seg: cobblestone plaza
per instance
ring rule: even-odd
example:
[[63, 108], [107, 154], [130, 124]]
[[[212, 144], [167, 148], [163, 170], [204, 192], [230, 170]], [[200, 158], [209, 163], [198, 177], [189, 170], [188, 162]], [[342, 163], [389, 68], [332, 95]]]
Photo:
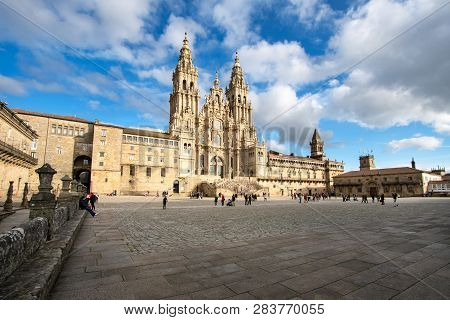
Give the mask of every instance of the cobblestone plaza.
[[194, 200], [185, 199], [169, 200], [168, 210], [162, 210], [161, 198], [143, 197], [102, 197], [97, 207], [100, 216], [86, 219], [50, 298], [55, 299], [301, 299], [447, 299], [450, 295], [450, 200], [441, 198], [417, 198], [401, 199], [399, 207], [394, 207], [390, 199], [384, 207], [378, 203], [342, 202], [337, 199], [299, 204], [296, 200], [272, 199], [266, 202], [258, 200], [251, 206], [244, 206], [243, 200], [238, 199], [236, 207], [214, 207], [212, 199]]

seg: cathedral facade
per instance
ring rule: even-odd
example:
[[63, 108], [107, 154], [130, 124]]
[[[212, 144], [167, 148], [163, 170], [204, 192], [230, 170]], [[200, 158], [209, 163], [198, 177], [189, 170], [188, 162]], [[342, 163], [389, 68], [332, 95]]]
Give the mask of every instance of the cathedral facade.
[[[200, 105], [200, 95], [198, 85], [198, 70], [194, 65], [187, 37], [185, 37], [172, 78], [173, 88], [169, 98], [170, 112], [168, 133], [154, 130], [129, 128], [68, 116], [56, 115], [13, 109], [16, 114], [37, 133], [31, 152], [37, 163], [34, 169], [47, 161], [58, 171], [54, 180], [55, 193], [60, 189], [60, 178], [66, 174], [88, 186], [91, 191], [101, 194], [117, 193], [126, 195], [159, 194], [163, 192], [185, 194], [201, 191], [210, 196], [218, 192], [268, 192], [272, 195], [289, 195], [295, 192], [309, 193], [334, 192], [333, 177], [344, 172], [344, 163], [327, 159], [319, 132], [315, 130], [310, 143], [311, 154], [307, 156], [286, 155], [266, 148], [264, 141], [260, 144], [253, 121], [253, 110], [243, 69], [236, 53], [229, 83], [225, 88], [221, 87], [217, 73], [203, 105]], [[37, 189], [38, 180], [35, 174], [30, 170], [30, 190]]]

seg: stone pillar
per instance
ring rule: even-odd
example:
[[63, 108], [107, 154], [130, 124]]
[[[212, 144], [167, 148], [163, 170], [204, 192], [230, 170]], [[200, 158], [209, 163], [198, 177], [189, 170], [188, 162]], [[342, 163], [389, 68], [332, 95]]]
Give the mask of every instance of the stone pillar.
[[77, 186], [78, 182], [76, 180], [72, 180], [70, 183], [70, 192], [77, 192]]
[[23, 208], [28, 208], [29, 206], [28, 200], [27, 198], [29, 190], [28, 187], [28, 183], [25, 183], [25, 184], [23, 192], [23, 196], [21, 206]]
[[54, 226], [54, 220], [56, 205], [56, 200], [55, 195], [50, 191], [53, 189], [52, 184], [53, 175], [57, 173], [50, 165], [46, 163], [40, 168], [34, 171], [39, 175], [39, 192], [32, 195], [30, 202], [30, 219], [33, 219], [37, 217], [42, 217], [47, 219], [49, 227], [48, 239], [50, 240], [53, 236], [55, 227]]
[[13, 203], [12, 199], [13, 195], [13, 185], [14, 181], [9, 181], [9, 185], [10, 183], [7, 193], [7, 198], [3, 206], [3, 211], [10, 212], [12, 211], [13, 207]]
[[70, 191], [71, 183], [72, 179], [67, 175], [65, 175], [65, 176], [61, 178], [62, 184], [62, 188], [58, 198], [58, 202], [61, 207], [67, 207], [68, 211], [68, 219], [71, 219], [76, 209], [76, 197], [75, 199]]

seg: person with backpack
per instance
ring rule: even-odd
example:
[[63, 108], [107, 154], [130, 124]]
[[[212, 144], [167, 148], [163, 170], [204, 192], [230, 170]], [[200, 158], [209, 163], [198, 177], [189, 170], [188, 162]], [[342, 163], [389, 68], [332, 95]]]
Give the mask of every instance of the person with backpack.
[[95, 209], [95, 203], [98, 199], [98, 198], [95, 194], [91, 193], [88, 195], [90, 196], [89, 199], [90, 204], [93, 210], [95, 211], [96, 207]]

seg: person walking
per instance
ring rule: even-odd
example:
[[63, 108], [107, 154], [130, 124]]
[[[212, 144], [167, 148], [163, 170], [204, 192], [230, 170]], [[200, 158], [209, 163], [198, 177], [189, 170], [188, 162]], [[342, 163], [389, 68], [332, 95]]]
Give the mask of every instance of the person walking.
[[166, 209], [168, 200], [166, 195], [164, 195], [163, 200], [163, 209]]
[[380, 197], [381, 204], [384, 205], [385, 205], [385, 197], [383, 192]]
[[218, 202], [218, 197], [216, 194], [214, 200], [214, 205], [217, 206]]
[[252, 195], [249, 195], [248, 198], [248, 205], [251, 205], [252, 203]]
[[224, 194], [222, 194], [221, 199], [221, 205], [224, 206], [225, 202], [225, 198]]
[[92, 217], [94, 217], [98, 215], [91, 207], [90, 202], [89, 195], [84, 195], [86, 196], [82, 196], [79, 201], [79, 208], [86, 211], [91, 214]]
[[394, 202], [394, 207], [397, 207], [398, 205], [397, 201], [398, 195], [396, 192], [392, 194]]

